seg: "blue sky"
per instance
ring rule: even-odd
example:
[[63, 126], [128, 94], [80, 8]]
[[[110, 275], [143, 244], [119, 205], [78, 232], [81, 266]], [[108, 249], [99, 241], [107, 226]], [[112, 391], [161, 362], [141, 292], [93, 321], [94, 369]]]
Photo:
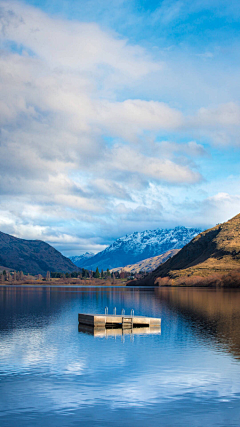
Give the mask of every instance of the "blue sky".
[[239, 51], [240, 8], [237, 1], [156, 1], [92, 0], [24, 1], [0, 0], [1, 45], [0, 88], [1, 143], [0, 148], [0, 230], [24, 238], [41, 239], [47, 241], [67, 255], [81, 254], [86, 251], [97, 252], [117, 238], [131, 232], [161, 227], [166, 228], [182, 225], [207, 228], [230, 218], [240, 212], [239, 176], [240, 118]]

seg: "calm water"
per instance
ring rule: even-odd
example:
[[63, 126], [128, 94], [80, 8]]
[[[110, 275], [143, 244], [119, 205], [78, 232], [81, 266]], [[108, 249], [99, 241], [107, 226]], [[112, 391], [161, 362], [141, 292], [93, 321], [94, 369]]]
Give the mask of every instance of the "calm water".
[[[67, 426], [190, 426], [240, 426], [240, 291], [230, 291], [195, 289], [167, 289], [143, 290], [118, 288], [53, 288], [11, 287], [0, 287], [0, 427]], [[118, 314], [123, 306], [128, 314], [133, 307], [136, 314], [162, 317], [161, 333], [151, 334], [99, 337], [78, 331], [77, 312], [103, 312], [106, 305], [110, 313], [116, 305]]]

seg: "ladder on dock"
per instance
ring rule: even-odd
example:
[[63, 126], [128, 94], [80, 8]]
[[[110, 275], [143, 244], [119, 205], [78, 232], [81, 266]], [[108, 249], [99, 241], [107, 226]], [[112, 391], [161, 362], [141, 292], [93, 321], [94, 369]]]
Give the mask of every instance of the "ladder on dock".
[[129, 317], [123, 316], [122, 319], [122, 328], [133, 328], [133, 317]]

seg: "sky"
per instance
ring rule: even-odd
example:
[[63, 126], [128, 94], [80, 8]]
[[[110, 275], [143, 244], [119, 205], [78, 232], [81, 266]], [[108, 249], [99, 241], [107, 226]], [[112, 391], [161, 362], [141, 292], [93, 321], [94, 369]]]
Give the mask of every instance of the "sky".
[[0, 0], [1, 43], [0, 48], [0, 231], [22, 238], [44, 240], [67, 256], [79, 255], [87, 251], [99, 252], [116, 239], [132, 232], [160, 228], [171, 228], [180, 225], [205, 229], [227, 220], [240, 212], [240, 87], [239, 83], [240, 47], [240, 8], [238, 0], [190, 0], [28, 0], [22, 1]]

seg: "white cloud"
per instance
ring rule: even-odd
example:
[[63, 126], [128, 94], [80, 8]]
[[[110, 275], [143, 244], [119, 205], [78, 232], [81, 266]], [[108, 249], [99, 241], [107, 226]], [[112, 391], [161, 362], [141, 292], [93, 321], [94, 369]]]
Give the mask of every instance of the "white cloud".
[[100, 105], [101, 110], [99, 113], [99, 120], [103, 127], [112, 135], [120, 136], [128, 140], [130, 140], [136, 136], [147, 130], [156, 131], [163, 129], [175, 129], [181, 126], [183, 121], [182, 114], [176, 110], [163, 103], [152, 101], [145, 101], [138, 99], [133, 100], [127, 100], [123, 102], [119, 102], [111, 103], [107, 102]]
[[240, 195], [232, 195], [224, 192], [220, 192], [210, 197], [203, 201], [202, 210], [206, 212], [207, 211], [209, 217], [214, 218], [216, 222], [222, 222], [227, 220], [240, 213]]
[[126, 189], [123, 185], [114, 182], [109, 179], [98, 178], [91, 182], [91, 186], [97, 193], [101, 195], [114, 197], [120, 199], [129, 199], [130, 197]]
[[185, 126], [192, 130], [192, 132], [207, 137], [210, 142], [217, 145], [235, 145], [239, 146], [240, 142], [240, 108], [238, 104], [234, 102], [228, 102], [228, 103], [217, 105], [214, 107], [200, 108], [195, 116], [186, 118]]
[[165, 181], [170, 183], [181, 184], [188, 183], [192, 184], [201, 180], [201, 175], [187, 167], [179, 165], [169, 160], [163, 160], [159, 158], [145, 156], [130, 147], [120, 146], [115, 146], [112, 152], [110, 165], [113, 169], [117, 169], [125, 171], [129, 173], [137, 173], [145, 175], [150, 178]]
[[42, 59], [48, 63], [52, 68], [61, 67], [78, 71], [96, 71], [95, 69], [99, 64], [103, 64], [117, 70], [122, 73], [127, 74], [128, 78], [137, 78], [145, 75], [151, 71], [159, 70], [159, 65], [149, 60], [146, 53], [141, 47], [128, 45], [127, 40], [120, 38], [115, 35], [102, 30], [96, 23], [83, 23], [76, 21], [69, 21], [57, 18], [52, 18], [34, 7], [24, 5], [23, 3], [11, 1], [1, 1], [1, 16], [2, 31], [5, 39], [15, 41], [18, 45], [22, 45], [26, 48], [31, 50], [37, 57]]
[[228, 103], [217, 106], [214, 108], [201, 108], [198, 112], [197, 119], [200, 125], [213, 127], [217, 125], [228, 126], [240, 126], [240, 106], [233, 102]]
[[159, 148], [158, 147], [158, 152], [162, 154], [161, 155], [170, 157], [172, 155], [177, 154], [191, 156], [196, 157], [207, 156], [208, 154], [206, 150], [203, 145], [198, 143], [195, 141], [190, 141], [186, 143], [181, 143], [181, 144], [174, 142], [165, 141], [161, 141], [156, 144]]

